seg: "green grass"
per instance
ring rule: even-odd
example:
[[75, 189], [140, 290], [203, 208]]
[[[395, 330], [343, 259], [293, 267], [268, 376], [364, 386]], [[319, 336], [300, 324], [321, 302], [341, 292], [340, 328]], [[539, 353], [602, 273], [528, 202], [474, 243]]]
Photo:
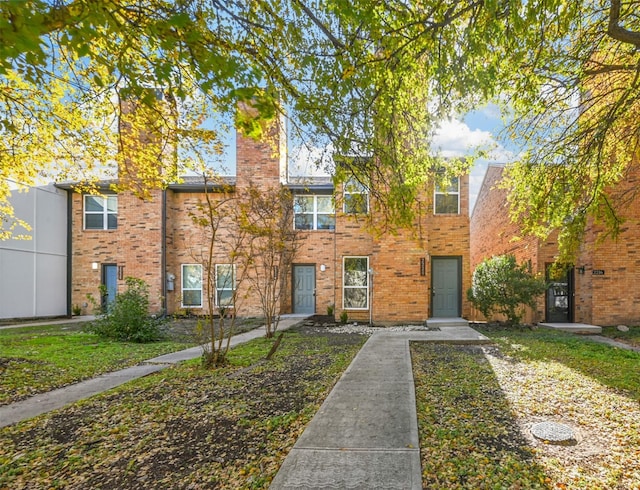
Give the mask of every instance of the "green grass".
[[365, 341], [365, 337], [337, 345], [321, 335], [307, 336], [288, 331], [272, 360], [263, 361], [274, 340], [257, 339], [231, 349], [229, 366], [214, 370], [205, 370], [195, 361], [186, 362], [61, 409], [0, 430], [0, 488], [24, 489], [31, 488], [204, 488], [237, 489], [267, 488], [287, 454], [340, 375]]
[[[424, 489], [566, 489], [577, 490], [640, 489], [640, 354], [592, 342], [581, 336], [549, 330], [530, 331], [478, 329], [495, 341], [495, 346], [459, 346], [412, 343], [411, 348], [414, 369]], [[576, 433], [576, 445], [558, 446], [536, 440], [529, 432], [532, 423], [554, 421], [569, 425]]]
[[640, 353], [633, 352], [592, 342], [583, 337], [562, 332], [543, 330], [526, 332], [510, 331], [484, 332], [499, 345], [499, 350], [488, 350], [487, 357], [502, 391], [509, 403], [510, 411], [525, 429], [535, 422], [546, 420], [559, 421], [572, 427], [577, 435], [577, 444], [569, 447], [553, 446], [534, 440], [536, 462], [544, 469], [550, 488], [602, 490], [615, 489], [640, 489], [640, 403]]
[[118, 342], [104, 339], [92, 334], [83, 332], [79, 325], [52, 325], [48, 326], [14, 328], [0, 330], [0, 359], [4, 370], [0, 376], [0, 404], [6, 404], [104, 373], [135, 365], [144, 360], [163, 354], [186, 348], [189, 344], [167, 341], [144, 344]]
[[533, 362], [551, 361], [560, 363], [585, 375], [594, 378], [604, 385], [614, 389], [624, 391], [627, 395], [636, 400], [640, 400], [640, 353], [612, 347], [594, 342], [575, 334], [544, 329], [532, 331], [505, 330], [497, 332], [483, 332], [499, 345], [503, 353], [518, 359]]
[[535, 462], [533, 453], [518, 431], [515, 418], [491, 368], [480, 348], [422, 343], [416, 342], [411, 345], [415, 382], [422, 465], [423, 487], [431, 489], [522, 488], [533, 489], [546, 487], [546, 476], [541, 466]]
[[619, 331], [616, 327], [612, 326], [602, 327], [602, 336], [608, 337], [617, 340], [627, 343], [636, 347], [640, 347], [640, 326], [633, 326], [629, 327], [629, 331], [625, 332]]

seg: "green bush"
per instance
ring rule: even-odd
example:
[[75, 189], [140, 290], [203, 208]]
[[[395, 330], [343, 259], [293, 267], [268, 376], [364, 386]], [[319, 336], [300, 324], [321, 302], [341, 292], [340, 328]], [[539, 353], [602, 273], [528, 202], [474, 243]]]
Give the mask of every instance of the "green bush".
[[546, 287], [544, 280], [531, 274], [525, 264], [518, 265], [514, 256], [509, 254], [491, 257], [478, 265], [473, 274], [472, 281], [472, 286], [467, 293], [467, 297], [478, 310], [488, 319], [494, 314], [502, 314], [506, 316], [509, 324], [514, 325], [519, 324], [522, 318], [522, 309], [525, 305], [535, 309], [536, 298], [545, 291]]
[[346, 324], [348, 320], [348, 314], [347, 312], [343, 310], [340, 316], [340, 319], [341, 323]]
[[149, 305], [149, 297], [148, 286], [143, 280], [131, 277], [125, 278], [127, 290], [116, 295], [114, 302], [100, 318], [92, 323], [88, 330], [101, 336], [123, 341], [142, 342], [148, 342], [159, 340], [162, 336], [161, 326], [162, 321], [149, 317], [148, 311]]

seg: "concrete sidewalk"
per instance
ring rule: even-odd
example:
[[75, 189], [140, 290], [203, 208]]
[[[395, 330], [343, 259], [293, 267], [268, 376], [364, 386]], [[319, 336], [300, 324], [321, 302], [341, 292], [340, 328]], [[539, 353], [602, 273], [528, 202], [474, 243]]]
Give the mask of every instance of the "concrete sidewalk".
[[489, 343], [489, 339], [468, 327], [445, 327], [438, 331], [422, 331], [375, 333], [363, 346], [294, 446], [271, 484], [270, 489], [421, 489], [421, 468], [414, 386], [408, 341], [426, 341], [444, 343]]
[[[101, 375], [97, 377], [45, 393], [8, 405], [0, 406], [0, 428], [61, 408], [68, 404], [108, 390], [133, 380], [167, 368], [179, 362], [200, 357], [202, 353], [202, 348], [198, 346], [173, 353], [162, 355], [125, 369]], [[266, 335], [263, 325], [253, 330], [236, 335], [231, 338], [231, 347]], [[304, 320], [307, 316], [291, 315], [283, 315], [280, 320], [278, 331], [286, 330]]]

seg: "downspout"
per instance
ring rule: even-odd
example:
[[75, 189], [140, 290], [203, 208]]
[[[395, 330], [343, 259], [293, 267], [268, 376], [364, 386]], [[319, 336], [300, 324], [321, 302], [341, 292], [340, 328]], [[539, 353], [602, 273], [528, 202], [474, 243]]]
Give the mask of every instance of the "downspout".
[[166, 247], [167, 225], [167, 193], [166, 189], [162, 189], [161, 210], [161, 274], [162, 304], [161, 302], [162, 310], [162, 316], [166, 316], [168, 313], [168, 305], [167, 296], [168, 292], [167, 283], [166, 258], [166, 253], [167, 245]]
[[336, 318], [337, 310], [338, 306], [337, 305], [336, 288], [337, 274], [337, 231], [338, 219], [337, 212], [335, 213], [334, 236], [334, 256], [333, 273], [334, 277], [333, 286], [333, 297], [334, 295], [333, 305], [334, 319]]
[[67, 255], [66, 274], [66, 298], [67, 304], [66, 309], [67, 318], [72, 316], [72, 254], [73, 250], [72, 243], [73, 239], [72, 234], [72, 210], [73, 198], [72, 200], [73, 191], [69, 190], [64, 190], [67, 194], [67, 214], [66, 251]]

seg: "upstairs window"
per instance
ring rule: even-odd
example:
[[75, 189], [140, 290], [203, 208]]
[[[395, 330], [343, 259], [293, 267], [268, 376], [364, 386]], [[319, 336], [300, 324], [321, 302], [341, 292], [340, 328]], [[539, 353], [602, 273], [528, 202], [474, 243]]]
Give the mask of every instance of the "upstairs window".
[[344, 213], [349, 214], [367, 214], [369, 210], [369, 192], [367, 187], [354, 178], [350, 178], [344, 185]]
[[117, 195], [100, 196], [84, 195], [84, 229], [89, 230], [109, 230], [117, 228]]
[[459, 178], [453, 178], [448, 186], [442, 186], [436, 183], [434, 197], [434, 214], [459, 214], [460, 210], [460, 197]]
[[221, 307], [234, 307], [234, 294], [236, 287], [236, 281], [235, 277], [236, 273], [234, 264], [216, 264], [215, 268], [216, 296], [216, 306]]
[[198, 264], [182, 264], [182, 307], [202, 307], [202, 265]]
[[331, 230], [335, 229], [335, 214], [332, 196], [316, 195], [300, 195], [295, 197], [294, 202], [294, 228], [297, 230]]

